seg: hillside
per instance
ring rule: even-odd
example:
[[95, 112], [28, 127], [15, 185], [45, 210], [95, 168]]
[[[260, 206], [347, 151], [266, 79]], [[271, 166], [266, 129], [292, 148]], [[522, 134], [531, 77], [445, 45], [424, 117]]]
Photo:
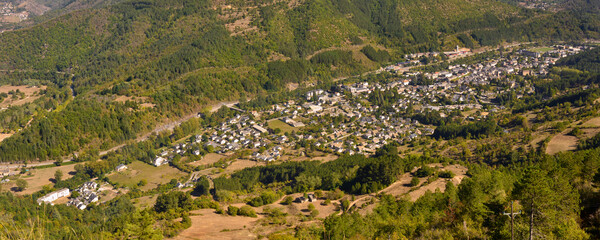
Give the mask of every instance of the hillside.
[[[6, 32], [0, 35], [0, 82], [6, 84], [47, 86], [44, 96], [31, 103], [12, 107], [0, 113], [0, 128], [5, 132], [15, 134], [0, 144], [0, 160], [11, 161], [54, 159], [77, 152], [106, 150], [151, 130], [155, 124], [196, 112], [211, 102], [242, 99], [262, 94], [284, 91], [288, 85], [330, 81], [334, 77], [354, 75], [373, 69], [390, 60], [400, 60], [404, 53], [433, 50], [451, 49], [458, 45], [473, 47], [495, 45], [504, 41], [550, 40], [598, 38], [598, 25], [582, 25], [576, 15], [569, 12], [555, 13], [527, 10], [490, 0], [465, 1], [461, 0], [444, 1], [388, 0], [356, 1], [346, 0], [268, 1], [150, 1], [128, 1], [105, 7], [79, 10], [19, 31]], [[391, 57], [371, 60], [359, 50], [369, 45], [388, 52]], [[119, 96], [136, 97], [133, 101], [113, 101]]]

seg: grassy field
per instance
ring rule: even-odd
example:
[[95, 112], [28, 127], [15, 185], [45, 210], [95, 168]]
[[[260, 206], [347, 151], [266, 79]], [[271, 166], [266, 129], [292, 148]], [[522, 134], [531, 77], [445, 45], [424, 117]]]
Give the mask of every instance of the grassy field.
[[122, 172], [118, 172], [111, 174], [108, 178], [113, 182], [121, 184], [121, 185], [131, 187], [137, 184], [143, 179], [144, 179], [149, 183], [139, 189], [148, 190], [154, 188], [159, 184], [163, 184], [168, 182], [172, 179], [178, 179], [181, 177], [186, 175], [186, 173], [182, 172], [177, 169], [170, 166], [165, 165], [158, 167], [153, 166], [139, 161], [135, 161], [128, 165], [128, 169]]
[[529, 51], [541, 53], [544, 53], [555, 49], [551, 47], [537, 47], [539, 48], [535, 48], [529, 49]]
[[299, 129], [294, 127], [293, 127], [286, 123], [280, 120], [276, 119], [274, 120], [268, 121], [268, 127], [272, 129], [274, 129], [278, 128], [283, 132], [287, 132], [292, 133], [290, 132], [295, 131]]

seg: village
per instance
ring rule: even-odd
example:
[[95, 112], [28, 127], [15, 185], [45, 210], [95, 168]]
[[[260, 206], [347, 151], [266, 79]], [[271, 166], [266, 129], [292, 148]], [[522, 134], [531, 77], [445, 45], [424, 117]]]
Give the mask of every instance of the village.
[[[247, 159], [263, 164], [305, 158], [308, 149], [335, 156], [359, 154], [372, 155], [382, 146], [392, 142], [405, 143], [434, 133], [434, 127], [408, 117], [415, 114], [433, 112], [445, 117], [459, 111], [467, 121], [480, 120], [503, 109], [491, 100], [501, 94], [514, 91], [518, 98], [532, 92], [534, 88], [526, 81], [519, 81], [514, 76], [524, 77], [547, 74], [549, 69], [559, 58], [582, 51], [582, 47], [554, 46], [544, 52], [525, 50], [513, 51], [500, 56], [469, 64], [451, 65], [444, 71], [398, 70], [399, 63], [383, 68], [390, 75], [383, 81], [358, 80], [338, 83], [330, 89], [315, 89], [307, 91], [303, 96], [270, 106], [267, 110], [261, 111], [234, 108], [237, 114], [216, 126], [198, 130], [197, 134], [178, 142], [172, 146], [159, 149], [151, 164], [155, 167], [167, 166], [177, 157], [194, 156], [201, 163], [206, 153], [229, 156], [242, 151], [249, 153]], [[60, 198], [72, 196], [66, 204], [83, 210], [90, 204], [97, 202], [101, 196], [97, 182], [86, 182], [75, 190], [61, 189], [38, 199], [38, 203], [51, 203]], [[173, 187], [180, 188], [193, 187], [196, 180], [200, 177], [199, 172], [194, 172], [191, 177], [180, 176], [180, 181]], [[128, 171], [128, 166], [122, 164], [115, 169], [115, 173]], [[468, 51], [457, 49], [462, 54]], [[381, 97], [389, 94], [394, 97]]]

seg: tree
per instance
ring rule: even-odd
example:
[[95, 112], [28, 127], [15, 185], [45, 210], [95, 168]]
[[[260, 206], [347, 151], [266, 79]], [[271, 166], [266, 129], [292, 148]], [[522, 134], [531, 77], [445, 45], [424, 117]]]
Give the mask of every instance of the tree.
[[193, 193], [195, 195], [206, 195], [210, 194], [210, 185], [209, 180], [205, 177], [201, 177], [197, 182], [194, 188]]
[[418, 186], [420, 182], [419, 178], [416, 176], [415, 176], [411, 179], [410, 186], [413, 187]]
[[26, 189], [28, 186], [28, 182], [22, 179], [17, 179], [16, 182], [17, 189], [18, 191], [22, 191]]
[[540, 238], [547, 238], [554, 235], [562, 239], [567, 237], [571, 239], [578, 239], [586, 234], [575, 224], [570, 224], [576, 219], [579, 214], [579, 207], [578, 205], [579, 197], [577, 193], [570, 184], [567, 177], [557, 172], [553, 172], [554, 175], [550, 175], [549, 172], [538, 167], [530, 167], [525, 172], [524, 176], [516, 184], [513, 193], [514, 198], [520, 200], [529, 226], [529, 239]]
[[147, 183], [148, 183], [146, 179], [143, 179], [139, 181], [137, 185], [141, 187], [147, 185]]
[[61, 181], [63, 176], [63, 172], [60, 170], [56, 170], [54, 174], [54, 178], [55, 182], [59, 182]]

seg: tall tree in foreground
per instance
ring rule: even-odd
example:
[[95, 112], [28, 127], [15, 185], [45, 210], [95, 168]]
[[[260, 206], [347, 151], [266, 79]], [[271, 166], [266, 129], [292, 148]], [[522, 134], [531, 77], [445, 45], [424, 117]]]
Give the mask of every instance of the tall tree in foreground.
[[578, 194], [562, 175], [559, 170], [554, 170], [549, 172], [538, 167], [531, 167], [526, 170], [524, 175], [520, 181], [516, 183], [513, 194], [516, 199], [520, 200], [523, 207], [524, 213], [521, 215], [522, 223], [528, 225], [529, 233], [527, 234], [529, 239], [588, 239], [587, 234], [577, 225], [576, 220], [579, 213], [578, 203], [579, 199]]

